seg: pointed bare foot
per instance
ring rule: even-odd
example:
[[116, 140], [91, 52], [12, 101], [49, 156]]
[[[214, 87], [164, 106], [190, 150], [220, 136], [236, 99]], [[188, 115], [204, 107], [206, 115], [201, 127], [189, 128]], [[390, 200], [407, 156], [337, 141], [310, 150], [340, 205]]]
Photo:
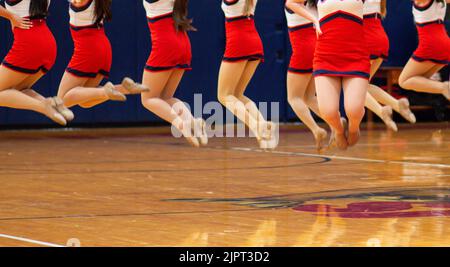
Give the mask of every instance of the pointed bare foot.
[[382, 106], [381, 117], [381, 118], [387, 127], [389, 129], [395, 132], [399, 131], [398, 130], [398, 128], [396, 124], [392, 119], [393, 111], [391, 107], [389, 106], [384, 106], [383, 108]]
[[53, 98], [47, 98], [44, 102], [45, 106], [45, 110], [44, 114], [49, 118], [55, 122], [59, 124], [64, 126], [67, 125], [67, 122], [63, 115], [59, 113], [56, 109], [56, 105]]
[[356, 145], [358, 142], [360, 138], [360, 130], [356, 131], [358, 132], [349, 132], [347, 140], [348, 140], [348, 144], [350, 147]]
[[180, 122], [180, 127], [178, 128], [182, 134], [191, 145], [198, 148], [200, 145], [198, 138], [196, 137], [195, 136], [193, 132], [193, 128], [190, 122], [182, 122], [181, 124]]
[[54, 105], [55, 109], [64, 117], [66, 121], [72, 121], [74, 118], [74, 113], [64, 105], [64, 103], [62, 99], [56, 96], [57, 97], [53, 97]]
[[411, 123], [416, 123], [416, 118], [413, 112], [411, 111], [410, 106], [409, 100], [407, 98], [403, 98], [398, 100], [399, 102], [399, 114], [404, 118]]
[[127, 99], [125, 95], [116, 90], [114, 86], [111, 82], [107, 82], [109, 83], [106, 83], [104, 87], [103, 87], [105, 92], [109, 99], [110, 100], [115, 101], [119, 101], [123, 102]]
[[261, 139], [266, 140], [270, 140], [272, 137], [272, 126], [273, 126], [271, 122], [265, 121], [258, 125], [258, 135], [259, 135]]
[[327, 138], [327, 131], [321, 128], [320, 128], [316, 131], [318, 132], [313, 132], [315, 140], [317, 150], [320, 151], [324, 148], [325, 142], [325, 141]]
[[125, 77], [122, 82], [121, 84], [125, 90], [124, 94], [141, 94], [141, 93], [150, 91], [150, 89], [143, 85], [135, 82], [131, 78]]
[[206, 129], [206, 122], [201, 118], [197, 118], [193, 120], [194, 128], [194, 132], [195, 136], [199, 138], [200, 143], [202, 146], [206, 146], [208, 143], [208, 135]]

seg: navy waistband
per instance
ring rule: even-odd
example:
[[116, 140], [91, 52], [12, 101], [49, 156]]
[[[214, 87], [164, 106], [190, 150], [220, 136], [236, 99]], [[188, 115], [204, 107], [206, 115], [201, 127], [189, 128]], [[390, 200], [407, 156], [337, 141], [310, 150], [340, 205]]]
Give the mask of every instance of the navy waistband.
[[158, 17], [151, 17], [153, 18], [147, 17], [147, 21], [150, 23], [154, 23], [161, 20], [169, 18], [172, 18], [173, 17], [173, 13], [167, 13], [169, 14], [162, 15]]
[[78, 26], [70, 25], [70, 28], [75, 31], [80, 31], [86, 29], [101, 29], [105, 26], [102, 24], [98, 24], [100, 25], [94, 24], [93, 25], [83, 26]]
[[226, 22], [232, 22], [242, 20], [248, 19], [249, 20], [254, 20], [254, 16], [252, 15], [250, 16], [242, 16], [230, 18], [226, 18]]
[[370, 13], [372, 14], [367, 14], [363, 16], [364, 19], [368, 19], [373, 18], [381, 19], [382, 17], [383, 16], [379, 13]]
[[323, 18], [320, 20], [320, 24], [321, 26], [337, 18], [343, 18], [348, 20], [353, 21], [361, 25], [363, 25], [363, 20], [359, 17], [355, 15], [350, 14], [341, 12], [336, 12], [336, 13], [329, 15], [328, 16]]
[[309, 24], [305, 24], [293, 27], [288, 28], [288, 31], [291, 32], [297, 31], [302, 29], [311, 28], [315, 25], [312, 23], [307, 23]]
[[430, 21], [432, 22], [421, 23], [417, 23], [415, 24], [419, 27], [424, 27], [429, 25], [438, 24], [444, 24], [443, 20], [439, 19], [440, 20]]

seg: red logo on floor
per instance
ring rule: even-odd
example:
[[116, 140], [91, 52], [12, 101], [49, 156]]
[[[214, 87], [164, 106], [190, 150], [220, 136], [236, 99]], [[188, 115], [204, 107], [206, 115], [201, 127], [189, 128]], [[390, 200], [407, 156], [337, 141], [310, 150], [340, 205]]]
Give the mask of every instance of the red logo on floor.
[[180, 199], [170, 199], [165, 201], [197, 202], [216, 203], [224, 203], [251, 208], [268, 209], [277, 209], [290, 208], [299, 212], [305, 212], [319, 216], [350, 218], [391, 218], [414, 217], [439, 217], [450, 216], [450, 187], [426, 187], [394, 188], [363, 188], [343, 190], [339, 190], [271, 196], [250, 198], [202, 198]]
[[347, 206], [343, 208], [338, 206], [318, 204], [300, 205], [292, 209], [303, 212], [309, 212], [319, 216], [339, 217], [344, 218], [388, 218], [411, 217], [431, 217], [450, 216], [450, 202], [423, 202], [425, 203], [409, 202], [382, 201], [384, 202], [358, 202], [347, 204]]

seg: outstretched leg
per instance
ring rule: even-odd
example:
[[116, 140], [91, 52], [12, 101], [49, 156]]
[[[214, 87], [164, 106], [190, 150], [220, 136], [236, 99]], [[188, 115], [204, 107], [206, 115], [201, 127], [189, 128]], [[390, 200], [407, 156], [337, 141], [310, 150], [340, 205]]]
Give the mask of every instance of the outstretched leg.
[[0, 106], [12, 108], [17, 109], [29, 110], [37, 112], [42, 114], [48, 117], [54, 121], [62, 125], [66, 125], [66, 121], [64, 118], [55, 108], [51, 100], [49, 99], [35, 98], [26, 94], [23, 92], [16, 89], [17, 85], [18, 85], [27, 79], [30, 75], [17, 72], [11, 70], [4, 67], [5, 66], [0, 66]]
[[420, 62], [410, 59], [404, 68], [399, 78], [399, 83], [401, 87], [405, 89], [434, 94], [440, 94], [444, 95], [448, 99], [450, 99], [450, 87], [448, 82], [443, 82], [437, 81], [430, 79], [431, 75], [432, 75], [444, 67], [444, 65], [434, 64], [436, 63], [426, 61]]

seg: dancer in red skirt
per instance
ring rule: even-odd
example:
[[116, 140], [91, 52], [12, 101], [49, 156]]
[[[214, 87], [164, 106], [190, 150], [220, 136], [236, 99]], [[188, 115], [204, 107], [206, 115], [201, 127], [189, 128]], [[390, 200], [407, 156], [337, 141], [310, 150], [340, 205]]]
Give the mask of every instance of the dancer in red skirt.
[[317, 37], [318, 33], [316, 29], [320, 30], [319, 22], [317, 18], [317, 9], [315, 6], [299, 0], [286, 0], [285, 13], [289, 30], [289, 34], [292, 50], [292, 54], [287, 76], [288, 101], [293, 110], [302, 121], [312, 132], [314, 136], [318, 150], [323, 149], [323, 144], [327, 137], [327, 131], [318, 126], [311, 114], [310, 110], [320, 116], [315, 90], [315, 84], [312, 77], [313, 69], [313, 60]]
[[218, 98], [220, 102], [238, 118], [245, 123], [256, 137], [259, 143], [261, 148], [274, 148], [276, 145], [276, 135], [275, 131], [276, 127], [273, 123], [267, 122], [253, 101], [244, 95], [246, 89], [259, 64], [264, 58], [264, 54], [262, 42], [255, 26], [254, 17], [257, 0], [222, 0], [222, 9], [226, 18], [226, 49], [220, 69], [218, 81]]
[[[323, 33], [317, 40], [313, 66], [320, 113], [322, 117], [331, 127], [334, 133], [332, 137], [340, 150], [356, 144], [360, 136], [360, 123], [364, 115], [364, 105], [367, 93], [368, 82], [370, 75], [370, 64], [368, 50], [364, 39], [363, 16], [363, 0], [327, 0], [321, 1], [307, 0], [317, 5], [321, 29]], [[341, 88], [343, 88], [345, 97], [345, 109], [349, 122], [347, 132], [339, 114]]]
[[[389, 40], [381, 21], [386, 14], [386, 0], [366, 0], [364, 3], [364, 26], [365, 38], [369, 50], [371, 63], [371, 69], [370, 74], [372, 78], [378, 70], [383, 61], [387, 59], [389, 51]], [[366, 100], [366, 107], [372, 111], [382, 119], [388, 128], [394, 131], [398, 130], [397, 126], [392, 118], [393, 109], [398, 112], [407, 120], [412, 123], [415, 123], [416, 119], [409, 107], [409, 102], [407, 98], [397, 99], [393, 97], [384, 90], [377, 86], [370, 83]], [[387, 105], [383, 107], [380, 103]]]
[[399, 78], [400, 86], [406, 89], [435, 94], [441, 94], [450, 101], [450, 85], [448, 81], [444, 82], [437, 81], [430, 79], [431, 76], [450, 63], [450, 39], [446, 31], [443, 21], [446, 13], [447, 3], [450, 3], [450, 0], [414, 0], [413, 12], [419, 37], [419, 46], [410, 59], [404, 68]]
[[99, 87], [101, 81], [109, 76], [112, 60], [112, 51], [110, 43], [104, 31], [103, 22], [111, 19], [111, 0], [71, 0], [69, 9], [70, 17], [70, 27], [75, 49], [71, 60], [61, 81], [59, 89], [58, 96], [63, 99], [66, 106], [70, 107], [78, 105], [84, 108], [89, 108], [109, 100], [120, 101], [126, 101], [126, 94], [138, 94], [149, 89], [141, 85], [137, 84], [129, 78], [125, 78], [121, 85], [115, 86], [110, 82], [106, 83], [103, 87]]
[[195, 29], [191, 26], [191, 20], [187, 19], [188, 7], [188, 0], [143, 0], [143, 2], [146, 13], [151, 34], [152, 46], [152, 51], [145, 67], [143, 78], [143, 84], [152, 89], [151, 91], [142, 94], [142, 104], [149, 110], [171, 124], [182, 133], [189, 143], [196, 147], [207, 144], [208, 140], [205, 121], [200, 118], [194, 118], [192, 114], [182, 101], [173, 96], [183, 76], [185, 71], [191, 69], [191, 46], [187, 31]]
[[5, 0], [6, 9], [0, 6], [0, 16], [10, 20], [14, 36], [14, 42], [12, 47], [8, 54], [4, 59], [0, 67], [0, 106], [35, 111], [45, 115], [57, 123], [64, 125], [67, 123], [62, 113], [67, 114], [72, 113], [64, 107], [61, 100], [55, 97], [51, 98], [45, 98], [31, 88], [32, 86], [52, 68], [56, 58], [56, 43], [54, 38], [46, 23], [46, 19], [50, 2], [47, 0]]

